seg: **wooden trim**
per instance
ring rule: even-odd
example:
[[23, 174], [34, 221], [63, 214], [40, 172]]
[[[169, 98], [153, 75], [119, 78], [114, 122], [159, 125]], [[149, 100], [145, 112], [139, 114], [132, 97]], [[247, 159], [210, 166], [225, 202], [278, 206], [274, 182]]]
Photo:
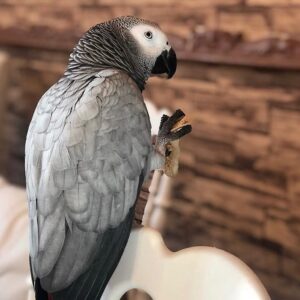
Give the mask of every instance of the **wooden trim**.
[[60, 32], [54, 31], [50, 31], [49, 28], [42, 28], [38, 27], [31, 30], [23, 30], [18, 28], [0, 29], [0, 46], [20, 47], [29, 48], [39, 49], [43, 50], [62, 51], [70, 51], [74, 46], [76, 42], [80, 37], [81, 35], [75, 34], [72, 32], [68, 32], [64, 31]]
[[177, 52], [179, 59], [185, 61], [198, 62], [216, 64], [221, 64], [239, 66], [259, 68], [264, 68], [284, 70], [284, 69], [291, 70], [295, 70], [300, 71], [300, 58], [290, 58], [282, 55], [264, 56], [244, 55], [240, 55], [228, 53], [224, 54], [211, 52], [199, 52], [181, 51]]
[[[196, 35], [192, 42], [184, 41], [178, 42], [178, 37], [171, 37], [171, 43], [174, 39], [175, 48], [179, 49], [177, 53], [179, 60], [212, 64], [220, 64], [260, 68], [283, 69], [300, 71], [300, 42], [288, 41], [284, 41], [288, 46], [280, 52], [277, 45], [283, 41], [281, 40], [267, 39], [251, 43], [247, 43], [240, 39], [237, 43], [236, 38], [232, 38], [229, 33], [223, 34], [217, 33], [216, 38], [217, 42], [212, 46], [206, 38], [202, 36], [199, 43], [199, 39]], [[60, 32], [52, 31], [48, 28], [37, 27], [30, 30], [25, 30], [17, 28], [0, 29], [0, 46], [38, 49], [45, 50], [70, 52], [76, 42], [80, 38], [81, 33], [68, 32], [64, 31]], [[225, 39], [227, 49], [223, 49], [224, 39]], [[264, 52], [260, 51], [263, 45]], [[212, 35], [212, 31], [206, 33]], [[228, 36], [230, 37], [228, 43]]]

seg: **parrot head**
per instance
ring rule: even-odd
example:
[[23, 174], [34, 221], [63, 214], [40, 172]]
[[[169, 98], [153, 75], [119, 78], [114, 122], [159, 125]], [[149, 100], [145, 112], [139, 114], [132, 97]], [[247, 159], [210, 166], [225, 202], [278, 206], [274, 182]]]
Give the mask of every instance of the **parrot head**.
[[168, 41], [167, 37], [156, 23], [131, 16], [126, 17], [119, 17], [103, 23], [98, 24], [87, 31], [79, 41], [70, 57], [68, 67], [64, 75], [74, 78], [86, 78], [102, 70], [109, 68], [115, 68], [126, 72], [137, 84], [142, 91], [149, 76], [165, 76], [170, 79], [176, 71], [177, 61], [175, 52]]
[[171, 78], [175, 73], [177, 65], [177, 61], [175, 52], [171, 46], [166, 36], [156, 24], [143, 21], [143, 23], [135, 25], [129, 30], [135, 41], [139, 49], [139, 54], [144, 62], [146, 66], [151, 72], [151, 76], [167, 74], [167, 78]]

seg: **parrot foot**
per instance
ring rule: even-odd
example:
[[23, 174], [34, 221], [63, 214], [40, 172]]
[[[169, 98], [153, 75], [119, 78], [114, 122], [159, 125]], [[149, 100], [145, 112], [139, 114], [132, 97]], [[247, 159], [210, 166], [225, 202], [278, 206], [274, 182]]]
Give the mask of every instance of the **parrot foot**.
[[187, 134], [191, 132], [192, 128], [187, 119], [184, 113], [179, 109], [171, 116], [163, 115], [161, 119], [156, 145], [159, 151], [166, 156], [168, 156], [168, 147], [165, 146], [172, 141], [178, 140]]
[[179, 145], [179, 139], [185, 135], [191, 132], [192, 128], [187, 119], [184, 113], [180, 110], [176, 110], [174, 114], [171, 116], [164, 115], [162, 116], [158, 134], [156, 144], [157, 151], [161, 153], [165, 158], [164, 171], [167, 176], [173, 177], [178, 173], [179, 157], [180, 150]]

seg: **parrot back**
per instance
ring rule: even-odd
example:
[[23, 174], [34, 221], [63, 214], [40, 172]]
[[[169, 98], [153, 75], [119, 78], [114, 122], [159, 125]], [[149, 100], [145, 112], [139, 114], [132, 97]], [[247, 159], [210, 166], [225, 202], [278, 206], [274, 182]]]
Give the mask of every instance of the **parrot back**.
[[30, 223], [30, 253], [31, 265], [34, 281], [54, 299], [98, 299], [102, 293], [121, 256], [128, 239], [134, 213], [134, 206], [147, 170], [151, 147], [151, 127], [149, 117], [140, 90], [132, 79], [124, 73], [114, 70], [100, 71], [91, 81], [63, 78], [42, 97], [37, 107], [28, 131], [26, 146], [26, 175]]

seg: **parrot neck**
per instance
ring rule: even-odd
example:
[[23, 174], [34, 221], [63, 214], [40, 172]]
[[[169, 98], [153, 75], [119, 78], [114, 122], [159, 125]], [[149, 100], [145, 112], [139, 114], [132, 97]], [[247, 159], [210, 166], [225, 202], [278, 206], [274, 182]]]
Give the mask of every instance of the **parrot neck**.
[[89, 30], [79, 41], [70, 56], [69, 63], [64, 75], [73, 80], [86, 80], [94, 76], [100, 71], [113, 68], [121, 70], [127, 73], [137, 84], [141, 91], [145, 88], [146, 81], [150, 76], [140, 64], [138, 59], [133, 59], [134, 55], [122, 45], [122, 39], [114, 34], [108, 23], [103, 23], [97, 25]]

